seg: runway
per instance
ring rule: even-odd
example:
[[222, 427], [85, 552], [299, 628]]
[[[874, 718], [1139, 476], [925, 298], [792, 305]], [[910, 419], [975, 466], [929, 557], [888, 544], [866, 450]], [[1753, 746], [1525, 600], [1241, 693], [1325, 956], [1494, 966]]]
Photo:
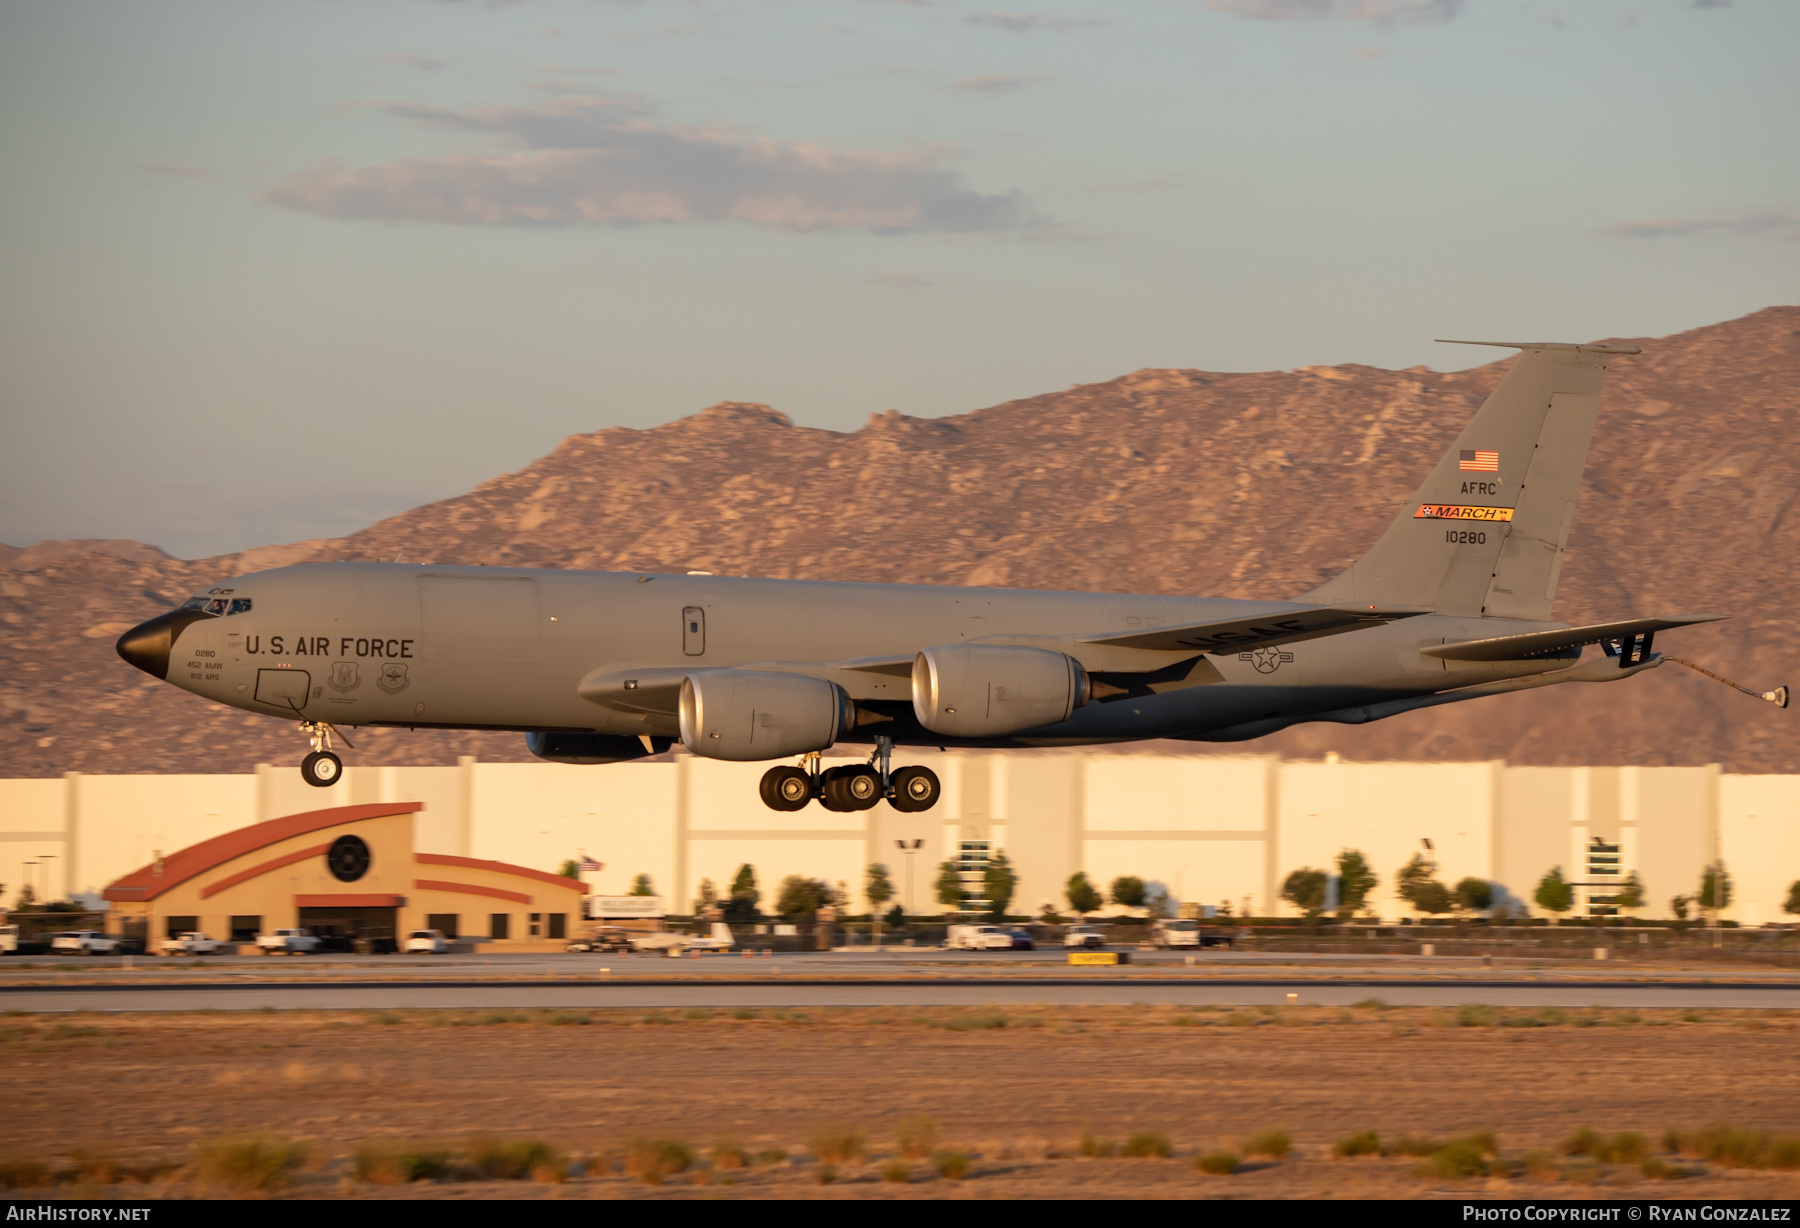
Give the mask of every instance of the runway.
[[1115, 1005], [1257, 1006], [1289, 1004], [1347, 1006], [1376, 997], [1389, 1005], [1671, 1009], [1800, 1009], [1800, 986], [1733, 981], [1603, 981], [1435, 980], [1388, 978], [1247, 978], [1225, 981], [1164, 977], [1079, 976], [1014, 979], [970, 977], [841, 980], [773, 974], [755, 979], [507, 981], [247, 983], [176, 986], [160, 984], [12, 988], [0, 995], [0, 1008], [22, 1012], [131, 1012], [419, 1009], [654, 1009], [658, 1008], [769, 1009], [917, 1006], [997, 1007]]

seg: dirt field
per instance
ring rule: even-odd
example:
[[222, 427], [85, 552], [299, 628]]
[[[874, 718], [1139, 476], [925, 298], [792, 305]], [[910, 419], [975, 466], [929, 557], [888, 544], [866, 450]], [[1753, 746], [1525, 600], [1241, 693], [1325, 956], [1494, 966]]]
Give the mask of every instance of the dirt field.
[[[1664, 1130], [1720, 1122], [1776, 1134], [1800, 1134], [1800, 1064], [1793, 1059], [1800, 1020], [1786, 1013], [1382, 1009], [1047, 1008], [1009, 1011], [397, 1012], [10, 1017], [0, 1021], [0, 1164], [32, 1159], [72, 1172], [77, 1151], [162, 1170], [149, 1184], [83, 1185], [83, 1192], [154, 1198], [200, 1192], [191, 1158], [207, 1140], [265, 1131], [310, 1143], [311, 1159], [283, 1191], [290, 1196], [796, 1197], [1422, 1197], [1800, 1197], [1800, 1172], [1754, 1170], [1665, 1155], [1687, 1180], [1647, 1179], [1636, 1164], [1524, 1157], [1535, 1148], [1554, 1153], [1578, 1127], [1642, 1132], [1657, 1152]], [[546, 1141], [574, 1161], [567, 1182], [458, 1179], [386, 1187], [352, 1179], [356, 1145], [380, 1138], [460, 1150], [475, 1132]], [[1333, 1142], [1357, 1130], [1439, 1137], [1494, 1131], [1505, 1176], [1422, 1176], [1416, 1157], [1330, 1158]], [[939, 1179], [929, 1158], [909, 1162], [905, 1184], [881, 1180], [901, 1117], [922, 1114], [936, 1122], [940, 1147], [971, 1157], [964, 1180]], [[631, 1139], [652, 1136], [689, 1142], [701, 1160], [659, 1186], [624, 1173]], [[1294, 1140], [1288, 1158], [1250, 1158], [1236, 1176], [1203, 1176], [1189, 1162], [1198, 1151], [1243, 1151], [1246, 1138], [1279, 1127]], [[834, 1123], [863, 1130], [867, 1158], [835, 1165], [836, 1181], [821, 1185], [813, 1140]], [[1137, 1132], [1162, 1132], [1174, 1147], [1170, 1160], [1081, 1155], [1082, 1135], [1122, 1142]], [[727, 1171], [705, 1159], [721, 1138], [787, 1158]]]

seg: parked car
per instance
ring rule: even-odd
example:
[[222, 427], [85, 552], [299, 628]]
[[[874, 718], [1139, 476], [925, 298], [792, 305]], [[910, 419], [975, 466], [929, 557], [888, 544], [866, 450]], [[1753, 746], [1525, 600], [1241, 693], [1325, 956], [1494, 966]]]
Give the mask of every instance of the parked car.
[[448, 953], [450, 945], [443, 932], [433, 929], [422, 929], [409, 932], [403, 944], [403, 953], [420, 953], [441, 954]]
[[1158, 919], [1152, 926], [1151, 940], [1153, 945], [1164, 949], [1197, 948], [1201, 946], [1201, 926], [1199, 921], [1190, 919]]
[[259, 935], [255, 943], [265, 955], [282, 954], [293, 955], [311, 953], [320, 950], [320, 940], [303, 929], [278, 929], [267, 934]]
[[1011, 950], [1015, 946], [1010, 930], [994, 925], [950, 925], [946, 933], [945, 949], [956, 950]]
[[1069, 925], [1064, 930], [1062, 941], [1064, 948], [1099, 949], [1106, 947], [1106, 940], [1104, 932], [1100, 926], [1085, 923]]
[[118, 946], [118, 940], [99, 931], [71, 931], [56, 934], [51, 943], [52, 953], [83, 955], [115, 954]]
[[225, 942], [213, 939], [203, 932], [194, 931], [182, 933], [174, 937], [168, 938], [158, 945], [164, 955], [190, 955], [195, 956], [221, 953], [228, 947]]
[[1021, 929], [1014, 929], [1009, 932], [1012, 940], [1012, 950], [1035, 950], [1035, 941], [1033, 937], [1028, 931]]
[[730, 950], [737, 945], [729, 925], [723, 922], [713, 922], [707, 936], [663, 932], [635, 935], [629, 939], [631, 947], [638, 952], [647, 954], [659, 951], [672, 958], [677, 958], [692, 952], [721, 952]]

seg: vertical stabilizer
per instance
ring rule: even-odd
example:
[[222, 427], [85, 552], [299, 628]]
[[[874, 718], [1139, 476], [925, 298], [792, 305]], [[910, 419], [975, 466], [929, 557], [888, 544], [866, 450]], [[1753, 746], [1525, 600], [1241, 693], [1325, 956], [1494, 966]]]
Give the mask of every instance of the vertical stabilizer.
[[1445, 615], [1547, 619], [1550, 615], [1609, 358], [1639, 352], [1636, 348], [1540, 343], [1470, 343], [1514, 346], [1524, 351], [1400, 515], [1369, 552], [1340, 575], [1299, 599], [1321, 603], [1353, 601], [1426, 607]]

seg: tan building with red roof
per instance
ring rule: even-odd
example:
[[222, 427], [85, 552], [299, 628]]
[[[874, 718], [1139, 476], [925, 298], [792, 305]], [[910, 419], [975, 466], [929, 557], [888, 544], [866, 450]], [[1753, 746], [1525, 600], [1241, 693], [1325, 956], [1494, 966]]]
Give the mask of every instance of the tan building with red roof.
[[245, 944], [277, 929], [299, 928], [326, 939], [393, 941], [416, 929], [437, 929], [452, 939], [514, 949], [566, 940], [580, 919], [586, 885], [570, 878], [502, 862], [416, 851], [414, 825], [422, 802], [391, 802], [344, 806], [292, 814], [225, 833], [162, 857], [105, 888], [113, 931], [145, 938], [152, 950], [164, 938], [192, 930]]

